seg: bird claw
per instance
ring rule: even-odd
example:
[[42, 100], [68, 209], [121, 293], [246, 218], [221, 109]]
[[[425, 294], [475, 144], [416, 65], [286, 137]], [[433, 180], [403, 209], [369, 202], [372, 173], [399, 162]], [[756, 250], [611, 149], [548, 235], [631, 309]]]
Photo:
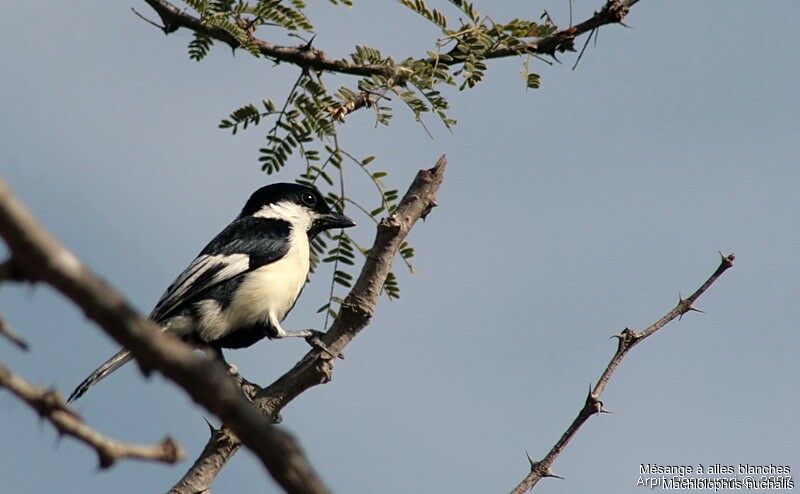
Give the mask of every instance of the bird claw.
[[344, 359], [344, 355], [342, 353], [336, 354], [331, 351], [322, 341], [320, 337], [324, 335], [325, 333], [315, 330], [310, 330], [312, 334], [304, 339], [313, 347], [327, 354], [331, 357], [335, 359], [336, 358]]

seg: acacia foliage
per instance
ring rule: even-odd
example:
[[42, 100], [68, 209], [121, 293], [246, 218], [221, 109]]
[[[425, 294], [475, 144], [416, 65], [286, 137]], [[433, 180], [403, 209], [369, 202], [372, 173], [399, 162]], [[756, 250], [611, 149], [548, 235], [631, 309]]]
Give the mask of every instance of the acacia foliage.
[[[489, 59], [501, 53], [521, 56], [523, 83], [529, 88], [539, 88], [540, 75], [529, 71], [533, 57], [540, 57], [530, 49], [535, 40], [554, 34], [557, 28], [546, 13], [536, 20], [516, 18], [504, 23], [496, 22], [480, 12], [472, 2], [456, 0], [442, 3], [450, 11], [429, 7], [424, 0], [397, 0], [398, 4], [409, 9], [434, 26], [440, 33], [425, 54], [400, 60], [383, 55], [376, 47], [358, 44], [349, 55], [337, 61], [343, 72], [356, 78], [350, 85], [333, 88], [326, 85], [330, 74], [298, 64], [299, 74], [289, 93], [278, 100], [268, 97], [259, 103], [247, 103], [231, 112], [218, 126], [234, 134], [250, 127], [267, 126], [264, 143], [258, 151], [261, 168], [268, 174], [276, 174], [295, 161], [303, 164], [295, 171], [296, 181], [321, 188], [331, 206], [341, 211], [348, 207], [356, 209], [375, 222], [383, 215], [394, 210], [398, 200], [398, 191], [385, 185], [386, 172], [373, 168], [374, 156], [355, 157], [339, 139], [337, 131], [351, 111], [368, 106], [375, 114], [375, 125], [389, 125], [395, 105], [402, 104], [428, 132], [423, 119], [430, 114], [451, 132], [457, 121], [449, 115], [450, 105], [442, 90], [463, 91], [473, 88], [483, 80]], [[185, 0], [186, 4], [195, 11], [203, 25], [224, 30], [240, 48], [257, 57], [265, 56], [259, 46], [261, 32], [268, 32], [272, 39], [282, 34], [308, 40], [296, 50], [312, 50], [314, 24], [306, 13], [306, 3], [300, 0]], [[320, 262], [334, 264], [329, 300], [318, 310], [334, 317], [340, 301], [335, 289], [350, 287], [356, 254], [369, 254], [346, 230], [320, 236], [312, 245], [313, 268]], [[347, 193], [344, 166], [356, 168], [374, 184], [375, 197], [354, 197]], [[215, 40], [207, 34], [196, 31], [188, 47], [190, 58], [201, 62], [212, 49]], [[392, 272], [384, 287], [384, 292], [390, 299], [399, 297], [397, 278]], [[410, 270], [414, 249], [404, 243], [399, 256]], [[333, 4], [349, 7], [354, 3], [349, 0], [328, 0]]]

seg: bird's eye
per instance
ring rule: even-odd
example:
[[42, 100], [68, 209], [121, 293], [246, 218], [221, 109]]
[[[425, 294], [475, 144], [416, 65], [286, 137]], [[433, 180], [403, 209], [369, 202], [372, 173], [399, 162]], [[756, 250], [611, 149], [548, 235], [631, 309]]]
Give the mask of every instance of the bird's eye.
[[314, 207], [316, 205], [317, 199], [315, 195], [309, 192], [305, 192], [301, 194], [301, 199], [304, 204], [310, 207]]

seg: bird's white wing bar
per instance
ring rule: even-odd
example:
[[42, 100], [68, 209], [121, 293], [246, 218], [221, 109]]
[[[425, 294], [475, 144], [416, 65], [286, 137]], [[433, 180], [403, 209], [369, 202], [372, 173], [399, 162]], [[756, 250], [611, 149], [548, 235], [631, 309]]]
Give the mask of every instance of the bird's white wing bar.
[[224, 255], [202, 255], [197, 257], [176, 279], [162, 296], [149, 317], [155, 321], [160, 322], [176, 308], [192, 297], [221, 282], [232, 278], [248, 271], [250, 264], [250, 258], [248, 254], [237, 253]]

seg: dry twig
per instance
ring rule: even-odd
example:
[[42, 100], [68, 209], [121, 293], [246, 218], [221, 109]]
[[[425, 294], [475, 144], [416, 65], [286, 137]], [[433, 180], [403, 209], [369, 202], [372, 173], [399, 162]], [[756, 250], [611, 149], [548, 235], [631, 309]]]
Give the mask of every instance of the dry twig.
[[680, 318], [689, 311], [697, 311], [693, 304], [723, 273], [733, 266], [735, 256], [731, 254], [727, 256], [720, 254], [721, 262], [719, 266], [706, 282], [689, 297], [685, 299], [680, 298], [676, 306], [666, 314], [641, 332], [637, 332], [627, 328], [614, 337], [618, 338], [618, 349], [612, 358], [594, 387], [590, 389], [584, 404], [577, 416], [544, 458], [539, 461], [535, 461], [528, 457], [530, 464], [530, 471], [526, 476], [510, 493], [514, 494], [523, 494], [533, 488], [542, 477], [559, 477], [553, 473], [552, 466], [556, 459], [563, 451], [582, 425], [592, 416], [599, 413], [607, 413], [600, 398], [613, 373], [629, 350], [676, 318]]
[[171, 437], [166, 437], [160, 444], [152, 446], [126, 443], [107, 438], [87, 425], [66, 403], [60, 395], [53, 390], [35, 387], [13, 373], [0, 363], [0, 386], [7, 389], [54, 426], [60, 434], [71, 436], [96, 450], [101, 468], [109, 468], [121, 459], [135, 459], [173, 464], [185, 457], [182, 449]]

